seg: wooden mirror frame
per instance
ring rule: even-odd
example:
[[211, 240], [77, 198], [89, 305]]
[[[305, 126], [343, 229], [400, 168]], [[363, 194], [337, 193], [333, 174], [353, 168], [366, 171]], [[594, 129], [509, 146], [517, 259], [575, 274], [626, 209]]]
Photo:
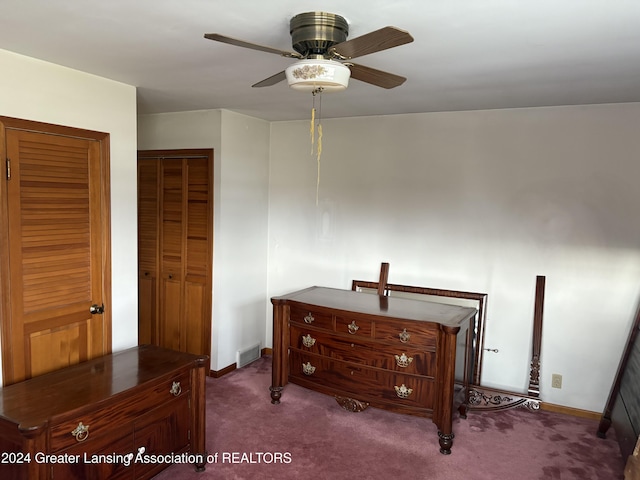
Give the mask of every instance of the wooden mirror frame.
[[[386, 284], [382, 289], [387, 296], [393, 296], [390, 292], [397, 292], [410, 295], [415, 298], [424, 297], [419, 300], [467, 306], [477, 309], [475, 332], [475, 352], [473, 378], [471, 383], [474, 385], [480, 385], [480, 379], [482, 368], [482, 363], [484, 348], [484, 337], [486, 317], [486, 310], [487, 294], [470, 292], [391, 284]], [[378, 293], [381, 289], [380, 282], [373, 282], [358, 280], [352, 280], [352, 291], [366, 291], [372, 293]], [[460, 301], [450, 302], [442, 299], [457, 299]]]
[[[474, 371], [469, 394], [470, 401], [469, 408], [477, 410], [500, 410], [523, 407], [533, 411], [540, 410], [539, 387], [540, 355], [545, 283], [545, 276], [536, 276], [536, 295], [534, 315], [533, 348], [531, 363], [528, 393], [524, 394], [484, 387], [480, 384], [482, 369], [483, 354], [485, 350], [498, 351], [484, 348], [484, 336], [486, 325], [486, 307], [488, 295], [484, 293], [479, 293], [393, 284], [386, 284], [386, 278], [388, 274], [388, 264], [382, 264], [380, 282], [373, 282], [358, 280], [352, 280], [352, 290], [389, 296], [391, 292], [400, 292], [417, 297], [424, 296], [420, 300], [461, 305], [460, 299], [472, 301], [463, 305], [474, 307], [473, 302], [477, 302], [475, 350]], [[456, 302], [446, 301], [446, 299], [456, 299]]]

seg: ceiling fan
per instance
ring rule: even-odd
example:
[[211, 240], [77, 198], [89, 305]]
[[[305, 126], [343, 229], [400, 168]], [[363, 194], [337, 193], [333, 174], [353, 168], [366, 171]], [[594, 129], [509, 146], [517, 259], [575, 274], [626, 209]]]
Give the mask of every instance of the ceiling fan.
[[394, 27], [388, 26], [347, 41], [348, 23], [341, 15], [322, 12], [309, 12], [294, 16], [290, 22], [290, 31], [293, 51], [287, 51], [240, 40], [216, 33], [204, 34], [205, 38], [223, 43], [279, 55], [299, 60], [286, 69], [251, 86], [254, 87], [265, 87], [274, 85], [286, 79], [291, 87], [298, 90], [316, 92], [327, 92], [343, 90], [347, 88], [349, 77], [377, 86], [388, 89], [396, 87], [405, 82], [407, 78], [365, 66], [352, 63], [351, 59], [402, 45], [413, 41], [413, 37], [407, 32]]

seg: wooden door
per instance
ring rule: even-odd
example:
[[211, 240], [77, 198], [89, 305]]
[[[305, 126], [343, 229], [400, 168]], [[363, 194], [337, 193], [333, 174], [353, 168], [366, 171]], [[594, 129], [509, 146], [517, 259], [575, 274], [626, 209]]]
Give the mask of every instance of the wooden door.
[[0, 236], [0, 278], [3, 378], [5, 385], [108, 353], [111, 349], [108, 134], [0, 117], [2, 150], [7, 160], [7, 170], [0, 183], [3, 232]]
[[198, 354], [210, 355], [213, 237], [213, 152], [209, 150], [180, 150], [176, 151], [141, 151], [138, 158], [139, 294], [139, 344], [151, 343], [175, 350]]

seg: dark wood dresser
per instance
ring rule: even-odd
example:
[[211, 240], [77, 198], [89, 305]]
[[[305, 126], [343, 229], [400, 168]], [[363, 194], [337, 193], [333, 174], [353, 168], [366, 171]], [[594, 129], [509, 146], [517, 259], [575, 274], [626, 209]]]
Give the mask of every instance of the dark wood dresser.
[[598, 427], [597, 435], [604, 438], [608, 429], [613, 425], [622, 455], [625, 460], [633, 451], [640, 434], [640, 308], [638, 308], [633, 325], [627, 339], [626, 345], [620, 361], [617, 373]]
[[4, 478], [32, 480], [49, 479], [148, 479], [175, 461], [194, 460], [196, 469], [203, 469], [205, 461], [205, 375], [208, 358], [146, 345], [126, 350], [43, 375], [0, 389], [0, 476]]
[[273, 298], [273, 365], [271, 393], [272, 403], [279, 403], [284, 385], [290, 382], [336, 397], [339, 404], [351, 411], [361, 411], [369, 405], [401, 413], [430, 417], [437, 426], [441, 453], [450, 454], [453, 441], [452, 416], [456, 408], [465, 417], [474, 357], [473, 325], [476, 309], [320, 287], [312, 288]]

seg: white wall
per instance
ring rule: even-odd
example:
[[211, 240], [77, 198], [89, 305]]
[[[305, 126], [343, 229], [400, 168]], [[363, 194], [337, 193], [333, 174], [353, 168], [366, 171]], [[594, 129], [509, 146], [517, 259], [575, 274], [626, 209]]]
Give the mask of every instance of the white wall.
[[137, 344], [137, 243], [136, 239], [137, 221], [135, 207], [136, 201], [136, 92], [134, 87], [2, 50], [0, 50], [0, 109], [0, 115], [110, 133], [111, 194], [112, 294], [113, 350], [117, 351]]
[[236, 351], [258, 343], [265, 347], [265, 315], [267, 300], [266, 290], [267, 242], [269, 123], [261, 120], [227, 111], [211, 110], [139, 116], [139, 149], [214, 148], [214, 265], [211, 369], [219, 370], [236, 362]]
[[[629, 104], [405, 115], [324, 120], [319, 201], [316, 207], [316, 163], [310, 152], [308, 121], [272, 123], [269, 228], [269, 297], [315, 284], [350, 289], [351, 279], [378, 280], [380, 262], [390, 262], [389, 282], [488, 293], [486, 347], [499, 349], [499, 354], [486, 354], [482, 381], [485, 385], [525, 392], [528, 381], [536, 274], [547, 276], [541, 362], [541, 396], [544, 401], [599, 412], [606, 401], [640, 293], [640, 219], [638, 215], [640, 166], [640, 104]], [[551, 373], [563, 374], [563, 389], [551, 389]], [[270, 319], [266, 338], [271, 338]]]

